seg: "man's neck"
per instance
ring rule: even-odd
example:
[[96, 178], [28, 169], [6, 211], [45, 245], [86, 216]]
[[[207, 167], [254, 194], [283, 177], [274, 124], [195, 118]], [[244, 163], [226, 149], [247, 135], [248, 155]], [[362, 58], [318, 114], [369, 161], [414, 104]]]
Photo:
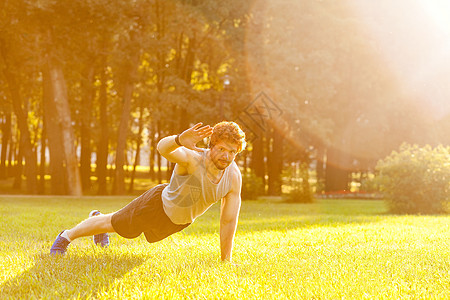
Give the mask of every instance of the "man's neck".
[[206, 153], [206, 158], [205, 165], [207, 173], [211, 175], [212, 177], [219, 178], [221, 177], [224, 171], [225, 170], [221, 170], [216, 167], [210, 156], [210, 151], [209, 149]]

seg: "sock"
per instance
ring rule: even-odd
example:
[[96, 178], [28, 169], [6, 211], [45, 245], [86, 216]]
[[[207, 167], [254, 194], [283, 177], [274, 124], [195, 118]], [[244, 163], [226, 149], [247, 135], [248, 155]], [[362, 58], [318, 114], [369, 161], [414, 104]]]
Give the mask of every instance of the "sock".
[[65, 230], [62, 234], [61, 232], [61, 237], [62, 237], [69, 241], [69, 242], [73, 241], [68, 237], [67, 230]]

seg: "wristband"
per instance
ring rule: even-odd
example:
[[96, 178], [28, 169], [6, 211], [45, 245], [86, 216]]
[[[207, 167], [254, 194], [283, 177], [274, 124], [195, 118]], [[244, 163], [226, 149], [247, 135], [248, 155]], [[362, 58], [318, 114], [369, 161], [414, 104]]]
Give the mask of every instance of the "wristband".
[[179, 140], [179, 138], [180, 134], [179, 134], [175, 137], [175, 141], [177, 145], [182, 146], [182, 145]]

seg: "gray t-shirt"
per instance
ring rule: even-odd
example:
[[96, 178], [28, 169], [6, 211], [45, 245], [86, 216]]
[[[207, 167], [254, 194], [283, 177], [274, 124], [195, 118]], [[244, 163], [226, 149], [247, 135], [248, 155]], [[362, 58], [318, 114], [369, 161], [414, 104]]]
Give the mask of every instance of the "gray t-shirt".
[[164, 211], [174, 224], [181, 224], [192, 223], [197, 217], [201, 215], [211, 206], [226, 195], [231, 190], [232, 182], [232, 169], [235, 168], [239, 170], [237, 165], [234, 161], [225, 170], [223, 175], [218, 184], [212, 183], [208, 177], [205, 164], [206, 152], [202, 152], [202, 156], [193, 173], [188, 175], [179, 175], [173, 172], [169, 185], [162, 191], [162, 200]]

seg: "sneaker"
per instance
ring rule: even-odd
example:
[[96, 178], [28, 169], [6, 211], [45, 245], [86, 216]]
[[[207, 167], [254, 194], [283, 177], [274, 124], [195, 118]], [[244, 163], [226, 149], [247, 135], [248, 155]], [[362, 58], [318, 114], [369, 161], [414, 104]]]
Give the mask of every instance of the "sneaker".
[[[105, 247], [109, 245], [109, 237], [108, 233], [102, 233], [93, 236], [93, 240], [96, 245], [101, 245], [99, 246]], [[96, 210], [92, 210], [89, 215], [89, 217], [92, 217], [100, 215], [100, 211]]]
[[61, 234], [65, 231], [62, 231], [57, 237], [50, 250], [50, 254], [65, 254], [66, 251], [68, 246], [70, 243], [68, 240], [61, 236]]

